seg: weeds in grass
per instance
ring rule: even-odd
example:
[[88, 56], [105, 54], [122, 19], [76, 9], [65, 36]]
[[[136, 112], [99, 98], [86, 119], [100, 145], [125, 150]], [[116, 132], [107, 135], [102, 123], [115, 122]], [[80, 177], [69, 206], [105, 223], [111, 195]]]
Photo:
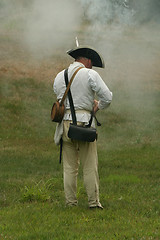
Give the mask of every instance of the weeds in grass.
[[50, 179], [46, 182], [43, 182], [42, 180], [35, 184], [30, 186], [25, 186], [24, 189], [21, 190], [21, 194], [22, 194], [20, 201], [23, 202], [31, 202], [36, 201], [40, 202], [51, 201], [51, 190], [54, 191], [54, 187], [52, 181], [52, 179]]

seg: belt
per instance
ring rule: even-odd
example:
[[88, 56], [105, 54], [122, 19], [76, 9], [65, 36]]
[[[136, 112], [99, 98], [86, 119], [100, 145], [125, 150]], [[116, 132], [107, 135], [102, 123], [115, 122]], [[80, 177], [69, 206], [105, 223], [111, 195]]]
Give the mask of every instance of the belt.
[[[81, 113], [79, 114], [87, 113], [85, 114], [90, 114], [92, 113], [88, 110], [79, 109], [74, 111], [77, 113]], [[71, 114], [71, 110], [69, 109], [68, 108], [65, 112], [65, 114]]]

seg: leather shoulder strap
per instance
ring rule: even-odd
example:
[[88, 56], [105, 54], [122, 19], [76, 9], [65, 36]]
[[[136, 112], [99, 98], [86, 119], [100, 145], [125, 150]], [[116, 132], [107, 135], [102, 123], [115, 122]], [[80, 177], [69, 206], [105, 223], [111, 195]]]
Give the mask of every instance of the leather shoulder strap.
[[[77, 69], [76, 70], [73, 74], [68, 84], [62, 99], [60, 103], [62, 105], [63, 104], [69, 90], [72, 82], [75, 76], [80, 69], [84, 67], [80, 67]], [[68, 76], [68, 69], [66, 69], [64, 74], [65, 76], [65, 72]]]

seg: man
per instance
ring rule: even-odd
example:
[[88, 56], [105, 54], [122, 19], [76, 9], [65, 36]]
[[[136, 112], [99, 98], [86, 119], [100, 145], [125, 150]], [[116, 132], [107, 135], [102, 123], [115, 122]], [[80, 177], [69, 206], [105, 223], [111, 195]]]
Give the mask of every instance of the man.
[[[75, 62], [71, 64], [68, 69], [68, 79], [70, 80], [73, 74], [77, 68], [82, 67], [75, 76], [70, 88], [76, 113], [77, 120], [77, 124], [81, 125], [84, 124], [88, 124], [91, 116], [91, 112], [93, 109], [95, 114], [99, 109], [104, 109], [110, 105], [112, 98], [112, 94], [100, 76], [96, 71], [92, 69], [92, 66], [103, 68], [104, 67], [104, 63], [102, 58], [98, 52], [92, 48], [88, 47], [79, 46], [75, 48], [68, 51], [67, 53], [75, 59]], [[93, 142], [84, 142], [80, 141], [72, 140], [68, 138], [68, 134], [69, 126], [72, 120], [72, 118], [69, 101], [68, 97], [66, 101], [65, 105], [66, 111], [63, 120], [63, 122], [57, 127], [62, 126], [62, 130], [63, 148], [63, 159], [64, 181], [64, 188], [65, 194], [66, 204], [70, 206], [76, 206], [78, 203], [76, 195], [77, 187], [77, 179], [79, 163], [81, 162], [83, 168], [83, 172], [84, 182], [88, 198], [89, 208], [98, 208], [103, 209], [99, 199], [99, 185], [98, 166], [98, 162], [96, 140]], [[58, 73], [54, 81], [54, 91], [58, 99], [62, 98], [66, 88], [64, 76], [64, 70]], [[95, 100], [95, 95], [97, 95], [99, 101]], [[94, 121], [92, 125], [94, 125]]]

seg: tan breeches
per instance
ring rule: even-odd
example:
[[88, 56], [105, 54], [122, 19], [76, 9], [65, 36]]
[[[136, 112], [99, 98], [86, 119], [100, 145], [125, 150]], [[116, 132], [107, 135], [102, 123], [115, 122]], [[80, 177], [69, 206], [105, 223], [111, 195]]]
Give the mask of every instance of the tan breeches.
[[89, 143], [88, 142], [74, 141], [68, 138], [68, 135], [67, 137], [70, 121], [64, 121], [63, 142], [63, 155], [64, 177], [64, 187], [66, 202], [66, 204], [71, 205], [77, 205], [77, 180], [78, 170], [80, 162], [81, 162], [83, 170], [83, 173], [84, 183], [88, 197], [88, 201], [90, 207], [99, 205], [99, 184], [98, 167], [98, 163], [97, 150], [96, 141]]

